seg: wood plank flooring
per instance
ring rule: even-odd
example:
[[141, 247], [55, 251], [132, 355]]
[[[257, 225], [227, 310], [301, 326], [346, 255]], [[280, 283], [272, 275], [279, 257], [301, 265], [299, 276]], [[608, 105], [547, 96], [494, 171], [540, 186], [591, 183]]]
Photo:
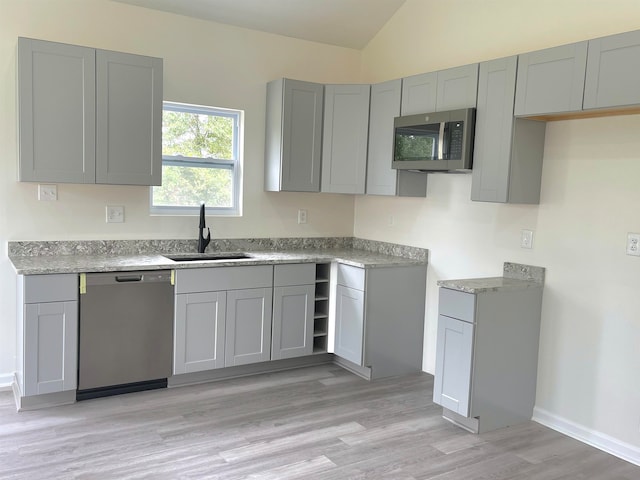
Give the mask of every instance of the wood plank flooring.
[[0, 392], [0, 479], [270, 479], [277, 480], [300, 479], [344, 480], [349, 479], [437, 480], [493, 479], [563, 479], [640, 480], [640, 468], [532, 422], [482, 435], [469, 434], [441, 418], [441, 408], [431, 402], [433, 376], [420, 374], [368, 383], [332, 364], [206, 384], [85, 401], [72, 405], [16, 414], [10, 392]]

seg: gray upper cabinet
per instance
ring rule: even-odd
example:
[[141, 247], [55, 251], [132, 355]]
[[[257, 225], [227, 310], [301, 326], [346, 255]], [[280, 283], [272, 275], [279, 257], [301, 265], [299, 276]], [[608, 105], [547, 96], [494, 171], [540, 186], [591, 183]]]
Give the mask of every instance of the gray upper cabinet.
[[476, 107], [478, 80], [478, 63], [437, 71], [437, 80], [436, 111], [443, 111]]
[[19, 180], [70, 183], [103, 183], [116, 184], [161, 185], [162, 59], [125, 54], [19, 37], [18, 44], [19, 176]]
[[82, 183], [95, 183], [95, 49], [23, 38], [18, 39], [18, 104], [19, 126], [19, 180]]
[[584, 97], [583, 109], [607, 108], [640, 104], [640, 30], [589, 40]]
[[319, 84], [288, 79], [278, 79], [267, 84], [265, 159], [265, 191], [287, 191], [320, 192], [320, 174], [322, 139], [323, 105], [323, 85]]
[[431, 72], [407, 77], [402, 80], [402, 92], [401, 115], [405, 116], [408, 115], [432, 112], [436, 111], [437, 79], [437, 72]]
[[322, 156], [322, 176], [321, 191], [332, 193], [361, 194], [365, 193], [365, 181], [367, 157], [367, 148], [369, 117], [370, 85], [326, 85], [325, 90], [324, 122]]
[[96, 111], [97, 115], [96, 130], [96, 183], [105, 184], [136, 185], [160, 185], [162, 164], [161, 141], [162, 119], [162, 77], [163, 67], [161, 59], [109, 51], [96, 50]]
[[517, 57], [513, 56], [481, 63], [479, 71], [478, 93], [475, 140], [471, 196], [471, 200], [504, 203], [539, 203], [544, 141], [546, 123], [524, 119], [513, 119], [515, 93]]
[[587, 41], [576, 43], [518, 55], [518, 64], [515, 109], [515, 115], [520, 116], [578, 111], [582, 110], [583, 103], [584, 83], [587, 58]]

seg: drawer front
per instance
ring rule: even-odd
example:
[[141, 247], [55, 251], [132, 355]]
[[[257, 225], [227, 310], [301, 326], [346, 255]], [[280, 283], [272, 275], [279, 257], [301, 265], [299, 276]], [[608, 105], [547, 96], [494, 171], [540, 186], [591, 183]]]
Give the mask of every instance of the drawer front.
[[338, 264], [337, 273], [337, 284], [364, 291], [365, 281], [365, 269], [342, 264]]
[[207, 268], [181, 269], [176, 271], [176, 294], [187, 293], [209, 292], [216, 291], [272, 287], [273, 281], [273, 266], [269, 265], [259, 266], [217, 267]]
[[315, 263], [307, 263], [303, 264], [290, 264], [274, 265], [274, 287], [284, 286], [309, 285], [315, 283], [315, 272], [316, 268]]
[[475, 300], [476, 296], [473, 294], [440, 287], [439, 292], [439, 314], [473, 323], [475, 314]]
[[50, 275], [30, 275], [24, 276], [24, 303], [37, 303], [67, 301], [77, 301], [79, 293], [78, 286], [78, 274], [52, 274]]

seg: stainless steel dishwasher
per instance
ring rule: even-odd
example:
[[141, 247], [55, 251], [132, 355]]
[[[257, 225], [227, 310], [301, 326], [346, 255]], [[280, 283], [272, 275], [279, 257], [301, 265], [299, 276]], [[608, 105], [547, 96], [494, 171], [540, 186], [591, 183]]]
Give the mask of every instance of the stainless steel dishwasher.
[[81, 280], [79, 331], [78, 385], [77, 400], [136, 391], [167, 387], [167, 378], [172, 372], [173, 324], [174, 288], [171, 284], [171, 270], [97, 273], [86, 274], [86, 282]]

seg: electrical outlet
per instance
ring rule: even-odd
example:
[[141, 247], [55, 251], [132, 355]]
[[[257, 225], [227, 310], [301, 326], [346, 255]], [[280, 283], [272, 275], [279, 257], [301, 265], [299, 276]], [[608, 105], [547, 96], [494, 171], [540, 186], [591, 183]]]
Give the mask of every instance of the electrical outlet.
[[57, 201], [57, 185], [43, 184], [38, 184], [38, 200], [43, 201]]
[[124, 206], [106, 206], [106, 223], [124, 223]]
[[306, 224], [307, 222], [307, 210], [303, 209], [299, 209], [298, 212], [298, 224]]
[[627, 236], [626, 254], [634, 256], [640, 256], [640, 234], [636, 233], [628, 233]]
[[533, 243], [533, 231], [529, 230], [521, 230], [521, 248], [532, 249]]

